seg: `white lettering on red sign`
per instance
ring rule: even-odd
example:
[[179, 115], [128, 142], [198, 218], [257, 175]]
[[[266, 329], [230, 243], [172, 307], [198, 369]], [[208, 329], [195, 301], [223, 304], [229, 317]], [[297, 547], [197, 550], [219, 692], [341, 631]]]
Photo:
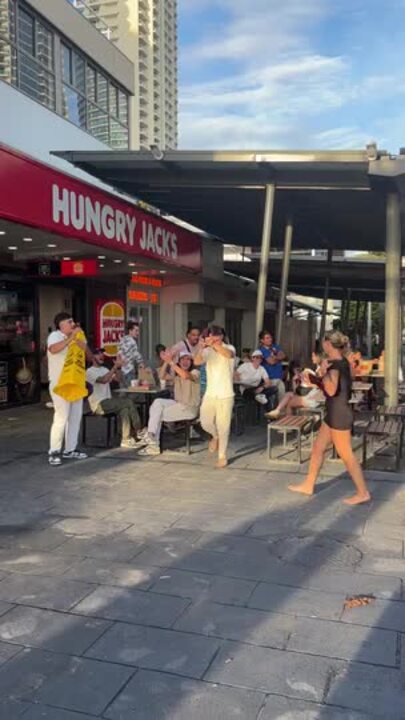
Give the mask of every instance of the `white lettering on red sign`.
[[160, 256], [176, 259], [178, 255], [177, 237], [175, 233], [158, 226], [156, 227], [144, 220], [142, 223], [142, 235], [140, 240], [140, 244], [142, 249], [151, 251]]
[[102, 235], [109, 240], [115, 239], [119, 243], [127, 244], [131, 246], [135, 244], [136, 217], [130, 215], [107, 204], [102, 204], [98, 201], [93, 201], [91, 197], [82, 195], [64, 188], [60, 188], [56, 183], [52, 185], [52, 201], [53, 221], [57, 224], [62, 222], [65, 227], [71, 226], [77, 230], [85, 230], [89, 233], [94, 233], [98, 236]]

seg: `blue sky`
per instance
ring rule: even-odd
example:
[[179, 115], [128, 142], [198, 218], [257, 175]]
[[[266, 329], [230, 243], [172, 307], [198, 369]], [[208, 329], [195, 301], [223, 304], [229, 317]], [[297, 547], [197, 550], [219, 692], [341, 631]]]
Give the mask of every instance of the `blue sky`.
[[360, 148], [374, 139], [380, 147], [395, 153], [405, 142], [405, 0], [179, 0], [180, 79], [180, 148]]

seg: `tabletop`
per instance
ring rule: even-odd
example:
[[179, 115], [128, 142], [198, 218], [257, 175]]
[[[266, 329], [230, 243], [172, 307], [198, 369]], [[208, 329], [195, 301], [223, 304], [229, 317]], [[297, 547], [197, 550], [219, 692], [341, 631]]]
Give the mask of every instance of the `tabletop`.
[[369, 392], [372, 388], [373, 387], [372, 383], [366, 383], [358, 381], [353, 381], [352, 386], [353, 391], [357, 392], [361, 391], [362, 392]]
[[154, 388], [148, 388], [139, 386], [137, 387], [120, 388], [116, 390], [117, 393], [130, 394], [156, 394], [162, 390], [156, 387]]

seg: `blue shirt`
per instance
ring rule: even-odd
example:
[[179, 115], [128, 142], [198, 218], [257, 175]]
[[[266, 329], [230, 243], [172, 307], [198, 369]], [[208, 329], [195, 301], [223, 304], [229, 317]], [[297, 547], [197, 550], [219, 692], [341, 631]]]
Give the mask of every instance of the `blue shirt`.
[[283, 376], [283, 369], [282, 362], [280, 361], [273, 365], [268, 364], [266, 361], [270, 356], [277, 354], [281, 351], [281, 347], [277, 344], [273, 344], [270, 348], [260, 345], [259, 349], [263, 356], [263, 365], [270, 379], [278, 379], [282, 380]]

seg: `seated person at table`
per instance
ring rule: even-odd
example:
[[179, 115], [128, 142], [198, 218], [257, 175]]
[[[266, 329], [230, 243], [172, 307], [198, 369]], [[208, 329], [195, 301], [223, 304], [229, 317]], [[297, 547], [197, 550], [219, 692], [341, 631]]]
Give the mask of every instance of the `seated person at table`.
[[234, 375], [235, 382], [240, 382], [240, 392], [245, 397], [253, 397], [259, 404], [267, 405], [269, 397], [277, 392], [277, 388], [273, 386], [265, 369], [262, 364], [263, 358], [261, 351], [255, 350], [249, 360], [245, 360], [237, 369]]
[[273, 385], [277, 388], [278, 400], [281, 401], [285, 394], [285, 385], [283, 379], [284, 371], [282, 361], [285, 360], [286, 355], [278, 344], [274, 342], [272, 334], [267, 330], [263, 329], [259, 335], [259, 349], [262, 353], [263, 357], [263, 361], [262, 363]]
[[140, 430], [141, 426], [140, 418], [137, 409], [131, 399], [123, 397], [112, 397], [111, 388], [110, 383], [115, 380], [119, 380], [119, 374], [124, 361], [117, 358], [113, 366], [110, 370], [104, 366], [105, 356], [103, 348], [99, 348], [93, 351], [93, 363], [86, 373], [86, 380], [92, 387], [92, 393], [89, 395], [88, 400], [92, 412], [96, 415], [103, 415], [109, 413], [115, 413], [119, 416], [121, 425], [121, 447], [130, 448], [138, 447], [140, 443], [136, 438], [136, 434]]
[[[142, 433], [147, 446], [139, 451], [139, 455], [160, 455], [160, 435], [163, 422], [176, 422], [184, 420], [190, 420], [198, 417], [200, 404], [200, 372], [193, 368], [193, 361], [190, 353], [183, 350], [180, 354], [177, 365], [174, 361], [171, 352], [161, 353], [166, 366], [166, 376], [168, 380], [172, 377], [170, 370], [175, 374], [174, 385], [174, 399], [157, 398], [150, 406], [148, 428]], [[161, 369], [161, 378], [166, 377]]]
[[316, 366], [316, 371], [308, 370], [301, 371], [299, 364], [295, 363], [292, 372], [292, 382], [293, 392], [287, 392], [276, 408], [265, 415], [270, 419], [278, 419], [283, 410], [288, 415], [293, 414], [294, 409], [298, 408], [315, 409], [324, 401], [324, 396], [323, 391], [319, 388], [314, 386], [314, 380], [317, 375], [321, 360], [321, 356], [314, 352], [312, 355], [312, 363]]

